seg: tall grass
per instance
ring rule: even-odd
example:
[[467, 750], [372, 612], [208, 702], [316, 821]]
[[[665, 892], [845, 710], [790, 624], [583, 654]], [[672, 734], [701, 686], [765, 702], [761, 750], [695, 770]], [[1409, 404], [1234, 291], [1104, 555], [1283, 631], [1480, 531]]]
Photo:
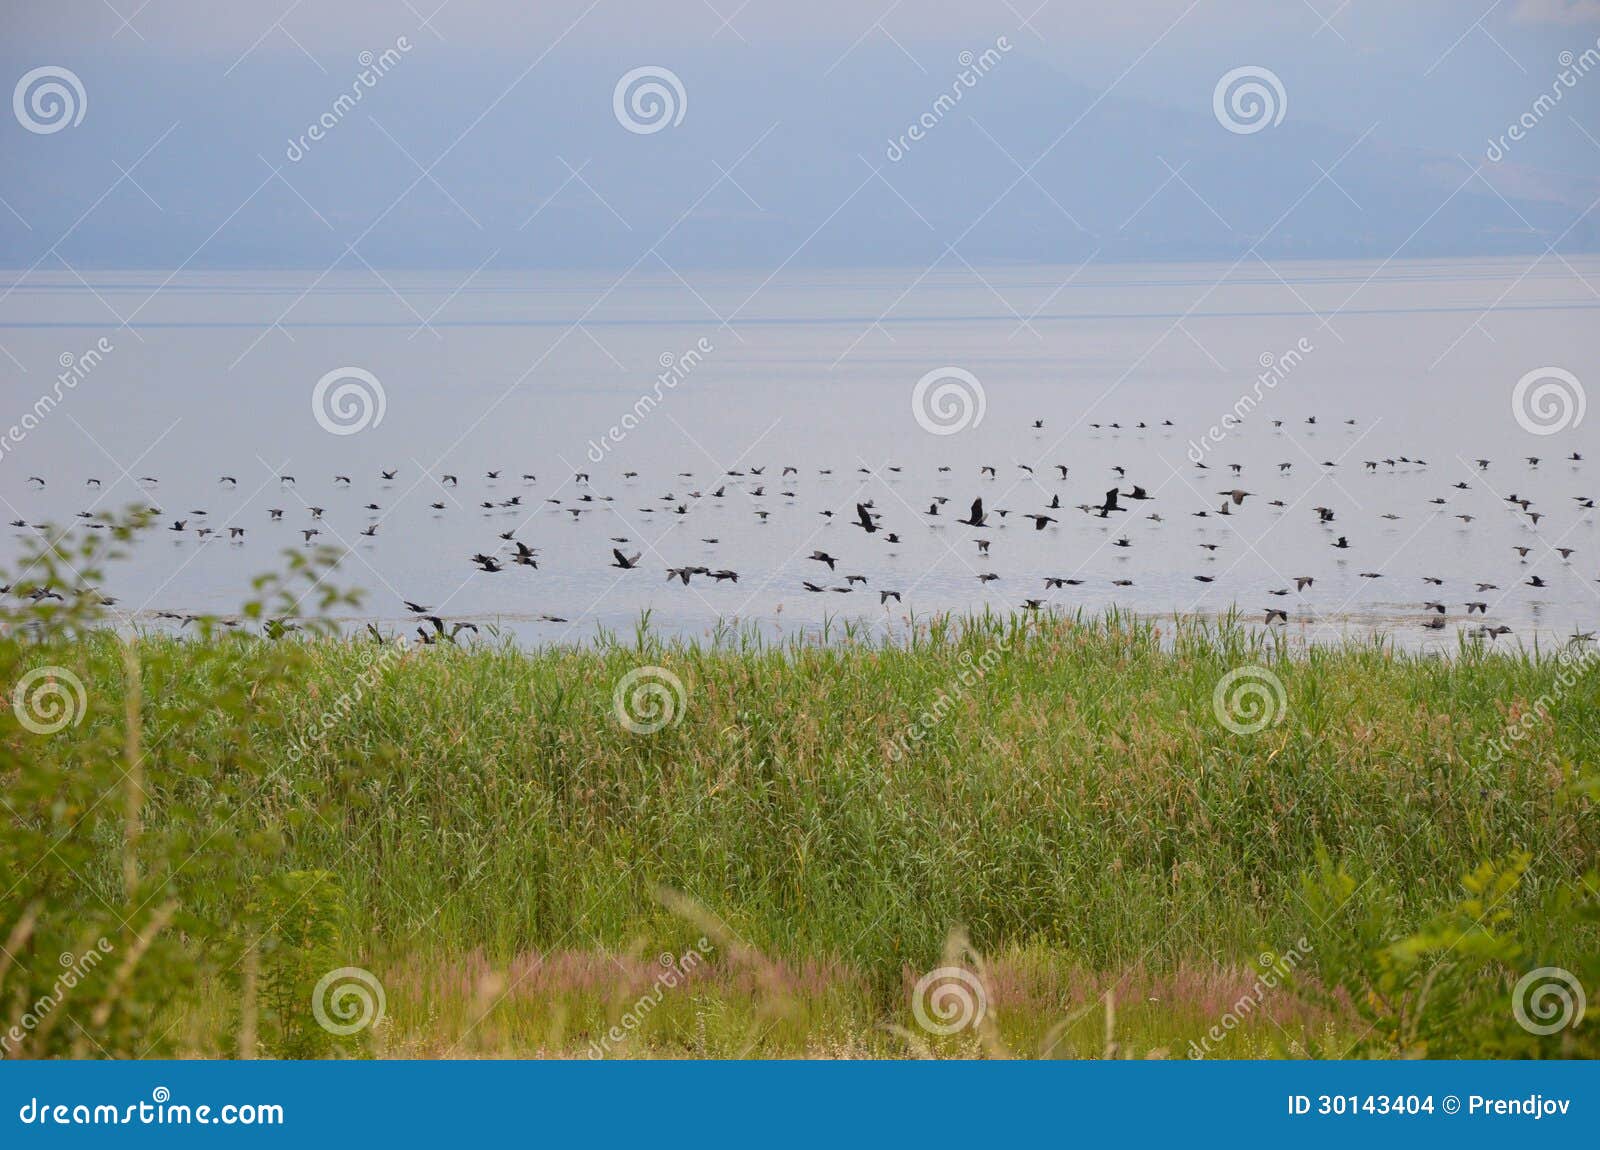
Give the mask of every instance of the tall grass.
[[[449, 983], [458, 1030], [472, 1030], [478, 971], [511, 971], [534, 955], [601, 955], [620, 971], [630, 956], [682, 950], [705, 932], [661, 897], [670, 890], [700, 906], [727, 938], [835, 1004], [859, 1042], [858, 1021], [904, 1014], [907, 975], [937, 965], [953, 926], [964, 927], [975, 953], [1001, 956], [1039, 985], [1129, 976], [1142, 987], [1229, 983], [1257, 955], [1334, 929], [1303, 897], [1305, 874], [1343, 865], [1384, 898], [1397, 933], [1457, 901], [1461, 878], [1485, 860], [1525, 851], [1533, 861], [1508, 899], [1532, 944], [1556, 956], [1596, 947], [1593, 930], [1563, 938], [1539, 909], [1554, 891], [1595, 865], [1600, 838], [1592, 794], [1571, 790], [1581, 768], [1600, 762], [1600, 674], [1563, 685], [1553, 658], [1464, 648], [1452, 658], [1403, 653], [1377, 642], [1288, 653], [1268, 635], [1233, 625], [1111, 616], [924, 619], [904, 641], [767, 642], [733, 628], [704, 643], [603, 635], [593, 647], [525, 650], [500, 641], [412, 648], [324, 637], [142, 637], [132, 675], [126, 637], [91, 629], [0, 639], [0, 661], [9, 679], [40, 663], [71, 668], [86, 684], [85, 720], [47, 738], [51, 762], [66, 772], [143, 732], [136, 785], [111, 775], [125, 801], [114, 820], [84, 793], [70, 815], [13, 806], [8, 835], [60, 833], [78, 846], [73, 872], [39, 893], [21, 881], [3, 902], [0, 932], [45, 897], [55, 913], [84, 920], [165, 890], [219, 938], [247, 919], [245, 895], [292, 873], [314, 873], [339, 895], [350, 958], [386, 968], [423, 1003]], [[1244, 736], [1220, 723], [1213, 694], [1225, 674], [1265, 666], [1284, 688], [1275, 722]], [[683, 684], [674, 722], [643, 735], [619, 721], [616, 686], [638, 667], [661, 667]], [[0, 781], [26, 771], [41, 739], [7, 723]], [[1497, 757], [1486, 748], [1540, 696], [1558, 699]], [[211, 974], [236, 979], [243, 952], [235, 947]], [[152, 843], [178, 844], [155, 863], [136, 862]], [[218, 834], [242, 849], [212, 851]]]

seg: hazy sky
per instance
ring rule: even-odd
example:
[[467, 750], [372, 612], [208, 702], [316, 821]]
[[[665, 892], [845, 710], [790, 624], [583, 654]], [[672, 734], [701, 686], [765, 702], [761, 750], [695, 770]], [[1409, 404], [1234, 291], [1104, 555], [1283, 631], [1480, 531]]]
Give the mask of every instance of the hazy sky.
[[[625, 265], [670, 225], [680, 258], [703, 264], [761, 264], [820, 229], [804, 258], [820, 263], [916, 263], [958, 234], [984, 259], [1075, 258], [1094, 250], [1129, 258], [1223, 257], [1291, 211], [1271, 236], [1279, 256], [1387, 254], [1425, 221], [1419, 254], [1600, 248], [1591, 204], [1600, 190], [1600, 77], [1585, 73], [1561, 87], [1562, 59], [1578, 61], [1600, 39], [1600, 0], [1128, 0], [1109, 4], [1040, 0], [682, 0], [673, 4], [632, 0], [273, 0], [270, 4], [184, 0], [5, 0], [0, 65], [9, 87], [42, 66], [68, 69], [84, 89], [82, 122], [44, 133], [0, 117], [0, 265], [28, 267], [58, 248], [88, 265], [315, 266], [358, 237], [373, 262], [401, 266], [473, 266], [490, 253], [502, 264]], [[614, 86], [642, 65], [669, 70], [683, 87], [682, 119], [655, 133], [626, 131], [613, 111]], [[1282, 87], [1282, 118], [1254, 133], [1221, 127], [1212, 102], [1219, 78], [1239, 67], [1267, 70]], [[360, 81], [360, 53], [380, 53], [403, 39], [410, 49], [350, 110], [337, 106]], [[1003, 41], [1010, 47], [952, 111], [937, 109], [970, 58]], [[1516, 141], [1504, 134], [1555, 88], [1563, 98]], [[895, 142], [931, 114], [937, 123], [897, 157]], [[303, 135], [331, 115], [338, 121], [317, 141]]]

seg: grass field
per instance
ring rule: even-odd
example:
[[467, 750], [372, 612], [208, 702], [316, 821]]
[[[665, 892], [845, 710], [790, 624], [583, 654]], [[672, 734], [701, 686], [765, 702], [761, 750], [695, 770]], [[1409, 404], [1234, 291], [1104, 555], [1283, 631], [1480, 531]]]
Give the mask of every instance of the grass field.
[[[4, 726], [5, 840], [0, 1021], [14, 1020], [98, 934], [110, 957], [63, 1001], [46, 1036], [24, 1029], [20, 1052], [657, 1056], [805, 1055], [1238, 1056], [1592, 1052], [1593, 1024], [1534, 1039], [1511, 1022], [1512, 983], [1523, 968], [1558, 966], [1594, 983], [1600, 685], [1593, 658], [1462, 651], [1450, 659], [1400, 654], [1377, 644], [1285, 654], [1258, 631], [1111, 617], [936, 620], [906, 644], [657, 644], [647, 633], [582, 649], [520, 651], [493, 641], [414, 647], [310, 637], [123, 640], [103, 631], [0, 641], [0, 668], [9, 684], [46, 665], [82, 684], [62, 729], [40, 735], [15, 720], [50, 701], [14, 687]], [[381, 987], [383, 1019], [345, 1037], [339, 1019], [372, 1020]]]

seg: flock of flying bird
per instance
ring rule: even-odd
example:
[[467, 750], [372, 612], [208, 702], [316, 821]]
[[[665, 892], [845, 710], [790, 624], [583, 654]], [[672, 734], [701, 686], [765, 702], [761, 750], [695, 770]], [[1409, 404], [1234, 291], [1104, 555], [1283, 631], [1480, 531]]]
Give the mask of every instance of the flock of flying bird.
[[[987, 567], [998, 533], [1014, 522], [1035, 533], [1049, 532], [1074, 513], [1120, 527], [1136, 518], [1159, 524], [1167, 521], [1157, 508], [1165, 483], [1151, 489], [1130, 480], [1125, 466], [1112, 466], [1104, 493], [1090, 502], [1065, 504], [1059, 491], [1074, 470], [1064, 463], [1041, 468], [1018, 463], [1015, 483], [1001, 487], [998, 467], [981, 465], [976, 478], [980, 488], [1003, 491], [999, 498], [1037, 494], [1037, 508], [999, 507], [986, 502], [987, 489], [963, 510], [944, 494], [932, 494], [921, 511], [895, 493], [894, 502], [880, 506], [876, 498], [848, 498], [839, 507], [821, 510], [818, 531], [846, 523], [851, 545], [813, 549], [805, 562], [817, 564], [815, 576], [799, 580], [799, 590], [812, 594], [877, 593], [880, 606], [904, 603], [905, 589], [875, 586], [866, 574], [838, 573], [839, 563], [862, 564], [864, 547], [892, 549], [914, 530], [964, 529], [977, 580], [986, 588], [1007, 578]], [[499, 533], [494, 544], [469, 556], [478, 574], [496, 575], [518, 567], [539, 571], [541, 550], [516, 537], [542, 511], [580, 518], [615, 508], [616, 496], [596, 493], [587, 473], [575, 473], [560, 489], [572, 489], [565, 499], [554, 493], [540, 503], [517, 493], [497, 498], [502, 483], [536, 484], [536, 474], [495, 469], [483, 473], [487, 490], [476, 506], [485, 515], [524, 515], [520, 526]], [[793, 506], [808, 475], [788, 464], [771, 473], [766, 465], [729, 469], [707, 480], [685, 470], [673, 478], [684, 490], [667, 492], [636, 511], [651, 518], [687, 519], [705, 505], [744, 500], [759, 525], [774, 515], [773, 501]], [[295, 528], [308, 546], [322, 539], [346, 543], [325, 517], [328, 509], [301, 500], [296, 475], [276, 476], [278, 490], [295, 493], [299, 508], [268, 507], [264, 523], [242, 524], [236, 513], [214, 527], [209, 509], [190, 509], [180, 517], [149, 506], [171, 535], [207, 542], [215, 537], [243, 547], [249, 534], [300, 518], [307, 526]], [[1491, 622], [1488, 614], [1505, 590], [1497, 580], [1424, 574], [1421, 608], [1423, 628], [1439, 632], [1447, 626], [1456, 601], [1476, 625], [1468, 634], [1489, 639], [1511, 633], [1510, 626]], [[1192, 464], [1199, 471], [1226, 476], [1227, 487], [1204, 486], [1215, 493], [1214, 504], [1179, 513], [1205, 521], [1246, 515], [1247, 500], [1259, 500], [1283, 514], [1298, 513], [1299, 506], [1243, 486], [1244, 464], [1201, 461]], [[1534, 501], [1514, 493], [1497, 498], [1530, 534], [1528, 542], [1512, 545], [1521, 565], [1550, 553], [1569, 565], [1577, 550], [1545, 543], [1537, 533], [1541, 519], [1561, 513], [1534, 507]], [[1330, 549], [1346, 553], [1358, 548], [1360, 526], [1349, 526], [1331, 506], [1308, 508]], [[459, 620], [448, 626], [437, 608], [403, 599], [425, 643], [452, 639], [475, 624]], [[693, 579], [738, 584], [740, 571], [700, 562], [669, 565], [663, 560], [666, 581], [688, 587]], [[629, 578], [643, 577], [645, 549], [625, 533], [610, 536], [609, 565]], [[1068, 574], [1034, 573], [1043, 584], [1038, 595], [1022, 598], [1020, 608], [1035, 611], [1053, 603], [1054, 593], [1086, 584], [1078, 571]], [[1415, 472], [1428, 467], [1424, 459], [1397, 456], [1363, 461], [1366, 472]], [[866, 467], [854, 469], [858, 494], [875, 481], [900, 482], [904, 468], [888, 465], [881, 475]], [[1296, 575], [1289, 586], [1268, 588], [1266, 594], [1284, 600], [1302, 595], [1316, 583], [1317, 575]], [[385, 508], [371, 498], [362, 507], [369, 517], [358, 536], [373, 539], [384, 523]], [[1288, 624], [1291, 607], [1261, 606], [1265, 626]], [[58, 589], [26, 585], [19, 580], [17, 593], [33, 599], [63, 598]], [[449, 494], [428, 504], [437, 516], [463, 506]], [[1594, 496], [1574, 493], [1572, 509], [1581, 515], [1595, 510]], [[1447, 604], [1443, 589], [1447, 581], [1474, 589]], [[458, 474], [442, 474], [436, 482], [447, 494], [462, 486]], [[353, 475], [332, 476], [335, 491], [353, 491], [358, 485]], [[91, 527], [104, 527], [107, 517], [87, 509], [76, 514]], [[1295, 465], [1284, 461], [1271, 470], [1268, 482], [1291, 476]], [[1125, 553], [1135, 544], [1124, 532], [1104, 543]], [[1518, 582], [1536, 590], [1549, 586], [1545, 578], [1534, 572]], [[1442, 494], [1428, 501], [1433, 514], [1443, 515], [1451, 500]], [[1196, 544], [1213, 561], [1225, 542], [1201, 541]], [[18, 518], [11, 527], [48, 532], [49, 526]], [[379, 486], [395, 483], [401, 469], [379, 470]], [[137, 483], [151, 494], [160, 486], [157, 476], [140, 476]], [[957, 482], [951, 466], [936, 468], [940, 483]], [[223, 489], [238, 489], [238, 477], [222, 474], [217, 482]], [[196, 617], [160, 610], [156, 617], [188, 622]], [[1476, 459], [1471, 466], [1481, 475], [1490, 472], [1491, 459]], [[28, 483], [36, 492], [48, 486], [43, 476], [29, 476]], [[1535, 471], [1544, 460], [1530, 455], [1518, 463]], [[1191, 579], [1200, 584], [1214, 583], [1218, 576], [1198, 572]], [[1575, 451], [1563, 459], [1576, 471], [1584, 456]], [[630, 490], [638, 485], [638, 472], [622, 472]], [[1465, 525], [1478, 518], [1469, 512], [1450, 512]], [[1120, 423], [1090, 425], [1093, 430], [1122, 431]], [[567, 623], [562, 615], [540, 614], [541, 622]], [[1360, 571], [1363, 580], [1384, 579], [1383, 571]], [[1135, 585], [1130, 577], [1109, 580], [1118, 589]], [[1474, 485], [1464, 479], [1451, 485], [1455, 491], [1470, 491]], [[1591, 641], [1595, 633], [1574, 631], [1573, 641]], [[721, 540], [707, 535], [700, 543], [714, 550]], [[835, 475], [832, 468], [813, 472], [821, 481]], [[101, 490], [101, 479], [90, 477], [84, 486]], [[1320, 467], [1329, 471], [1339, 465], [1327, 460]], [[1390, 510], [1381, 519], [1403, 518]], [[1147, 430], [1142, 421], [1128, 430]]]

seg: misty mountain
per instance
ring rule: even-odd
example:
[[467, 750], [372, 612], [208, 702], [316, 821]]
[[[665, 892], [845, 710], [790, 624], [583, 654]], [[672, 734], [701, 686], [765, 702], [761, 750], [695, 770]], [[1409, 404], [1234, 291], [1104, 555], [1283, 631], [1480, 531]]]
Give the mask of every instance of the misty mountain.
[[[1583, 215], [1600, 191], [1593, 179], [1484, 159], [1385, 146], [1381, 129], [1363, 137], [1299, 120], [1291, 99], [1282, 123], [1242, 135], [1219, 124], [1208, 88], [1183, 105], [1156, 105], [1088, 89], [1022, 48], [993, 53], [967, 87], [957, 49], [920, 53], [927, 75], [891, 46], [863, 43], [838, 62], [831, 53], [669, 52], [659, 59], [594, 55], [466, 62], [432, 40], [414, 43], [366, 88], [359, 60], [324, 58], [258, 51], [242, 59], [137, 57], [62, 59], [83, 81], [88, 109], [81, 125], [49, 134], [32, 134], [8, 116], [0, 128], [0, 263], [27, 268], [56, 249], [73, 267], [325, 267], [339, 260], [383, 267], [630, 267], [636, 262], [705, 267], [925, 265], [934, 262], [1238, 259], [1254, 245], [1264, 258], [1426, 257], [1500, 254], [1600, 248], [1600, 219]], [[624, 129], [612, 107], [617, 79], [643, 62], [671, 69], [683, 86], [682, 121], [645, 134]], [[7, 75], [21, 75], [27, 62], [7, 60]]]

